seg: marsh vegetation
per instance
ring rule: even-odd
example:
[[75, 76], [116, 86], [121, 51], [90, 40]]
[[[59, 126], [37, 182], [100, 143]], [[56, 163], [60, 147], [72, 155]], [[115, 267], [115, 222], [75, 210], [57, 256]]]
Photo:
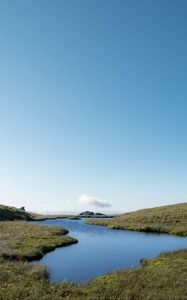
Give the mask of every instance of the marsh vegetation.
[[98, 277], [86, 284], [82, 284], [74, 285], [73, 283], [67, 282], [61, 284], [55, 283], [50, 283], [48, 279], [48, 272], [44, 267], [32, 266], [25, 262], [19, 261], [10, 261], [0, 260], [0, 300], [13, 300], [17, 299], [21, 300], [28, 299], [36, 300], [38, 299], [49, 300], [72, 299], [82, 300], [86, 299], [95, 300], [112, 300], [117, 299], [121, 300], [144, 299], [148, 300], [156, 299], [162, 300], [171, 299], [169, 300], [187, 299], [187, 250], [181, 250], [176, 252], [161, 254], [158, 258], [151, 260], [146, 260], [145, 265], [139, 268], [120, 271]]
[[69, 232], [65, 229], [60, 227], [50, 227], [42, 225], [35, 224], [31, 224], [23, 221], [15, 221], [13, 222], [5, 221], [0, 223], [0, 257], [12, 259], [23, 260], [31, 260], [40, 258], [47, 252], [53, 250], [57, 247], [69, 245], [77, 242], [77, 240], [65, 235]]

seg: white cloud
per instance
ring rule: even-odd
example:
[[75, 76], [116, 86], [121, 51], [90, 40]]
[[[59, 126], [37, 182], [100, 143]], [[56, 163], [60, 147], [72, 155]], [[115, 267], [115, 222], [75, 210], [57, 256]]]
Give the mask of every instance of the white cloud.
[[90, 205], [98, 207], [110, 207], [111, 205], [107, 202], [103, 200], [99, 199], [89, 195], [83, 194], [81, 195], [80, 195], [78, 199], [78, 203], [84, 205]]

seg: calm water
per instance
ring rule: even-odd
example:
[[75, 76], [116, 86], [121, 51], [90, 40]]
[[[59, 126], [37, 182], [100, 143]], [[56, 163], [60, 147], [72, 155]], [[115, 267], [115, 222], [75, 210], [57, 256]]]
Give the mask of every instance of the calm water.
[[59, 219], [57, 220], [50, 220], [39, 222], [37, 222], [51, 226], [65, 226], [69, 231], [69, 235], [78, 239], [79, 243], [77, 244], [65, 247], [59, 248], [47, 254], [40, 260], [33, 263], [47, 266], [50, 272], [50, 279], [53, 281], [62, 281], [67, 279], [76, 282], [87, 281], [96, 276], [119, 269], [138, 266], [141, 258], [151, 258], [155, 257], [162, 251], [174, 250], [182, 248], [187, 248], [187, 238], [171, 236], [164, 234], [158, 234], [138, 232], [117, 230], [113, 230], [93, 225], [88, 225], [84, 224], [84, 220], [67, 220]]

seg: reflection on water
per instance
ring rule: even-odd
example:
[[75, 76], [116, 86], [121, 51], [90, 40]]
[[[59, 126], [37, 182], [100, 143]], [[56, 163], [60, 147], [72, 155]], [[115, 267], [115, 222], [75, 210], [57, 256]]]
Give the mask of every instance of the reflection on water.
[[163, 234], [146, 233], [131, 231], [114, 230], [104, 227], [84, 224], [84, 220], [79, 220], [57, 219], [38, 222], [50, 226], [62, 226], [68, 229], [70, 236], [77, 238], [79, 243], [71, 246], [59, 248], [45, 255], [40, 261], [34, 262], [36, 264], [46, 265], [50, 272], [50, 279], [53, 281], [58, 281], [69, 280], [75, 282], [87, 281], [98, 275], [124, 268], [138, 266], [141, 258], [152, 258], [157, 256], [160, 252], [174, 250], [182, 248], [187, 248], [187, 238], [179, 237]]

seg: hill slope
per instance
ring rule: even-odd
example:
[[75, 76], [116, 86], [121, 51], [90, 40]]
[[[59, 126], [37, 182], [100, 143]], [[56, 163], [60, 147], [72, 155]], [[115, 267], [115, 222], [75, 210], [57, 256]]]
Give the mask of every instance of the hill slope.
[[187, 236], [187, 203], [183, 203], [181, 204], [171, 205], [158, 207], [154, 208], [140, 210], [133, 212], [124, 214], [120, 216], [116, 217], [111, 220], [89, 220], [85, 223], [100, 225], [115, 229], [120, 229], [137, 230], [142, 231], [161, 232], [180, 235]]
[[12, 221], [16, 220], [35, 221], [42, 221], [48, 219], [68, 218], [71, 219], [79, 219], [79, 217], [78, 216], [70, 215], [45, 215], [28, 212], [21, 209], [20, 209], [13, 207], [2, 205], [0, 205], [0, 221]]
[[9, 220], [32, 220], [34, 219], [34, 215], [30, 214], [31, 213], [26, 212], [23, 210], [12, 207], [1, 205], [0, 206], [0, 221]]

